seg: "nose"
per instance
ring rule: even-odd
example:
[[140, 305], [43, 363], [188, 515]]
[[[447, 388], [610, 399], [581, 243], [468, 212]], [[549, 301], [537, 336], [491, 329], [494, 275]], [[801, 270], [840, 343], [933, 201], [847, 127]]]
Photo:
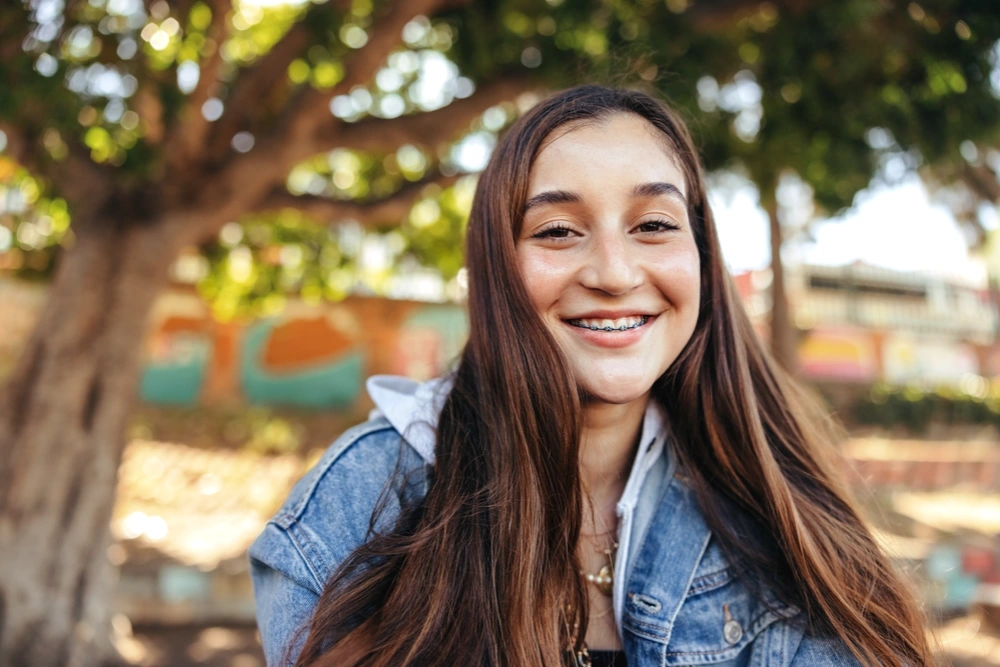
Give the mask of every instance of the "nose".
[[590, 289], [599, 290], [611, 295], [623, 295], [642, 283], [642, 272], [637, 260], [635, 251], [621, 233], [614, 233], [596, 238], [589, 249], [589, 256], [580, 273], [579, 279], [581, 284]]

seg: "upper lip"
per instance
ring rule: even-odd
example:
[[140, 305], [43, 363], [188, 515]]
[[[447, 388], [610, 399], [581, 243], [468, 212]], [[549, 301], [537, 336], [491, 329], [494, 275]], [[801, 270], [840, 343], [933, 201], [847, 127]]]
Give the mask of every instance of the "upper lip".
[[636, 310], [595, 310], [587, 313], [564, 318], [568, 320], [605, 319], [613, 320], [630, 317], [651, 317], [652, 313]]

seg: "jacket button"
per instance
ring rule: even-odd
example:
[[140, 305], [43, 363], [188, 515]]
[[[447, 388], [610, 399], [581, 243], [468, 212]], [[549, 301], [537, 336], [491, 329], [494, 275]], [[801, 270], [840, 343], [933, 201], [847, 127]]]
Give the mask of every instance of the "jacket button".
[[725, 622], [723, 630], [723, 634], [724, 638], [730, 645], [734, 645], [739, 642], [743, 635], [743, 628], [739, 622], [731, 619]]

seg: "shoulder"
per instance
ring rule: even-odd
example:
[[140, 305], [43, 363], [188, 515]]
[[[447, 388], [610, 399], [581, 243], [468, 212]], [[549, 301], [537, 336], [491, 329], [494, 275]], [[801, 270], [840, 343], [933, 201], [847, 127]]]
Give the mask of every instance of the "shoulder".
[[341, 435], [324, 453], [316, 464], [295, 486], [272, 520], [280, 527], [287, 529], [297, 524], [306, 523], [333, 509], [341, 511], [363, 510], [367, 502], [377, 500], [387, 480], [399, 466], [404, 466], [416, 457], [407, 443], [387, 419], [379, 417], [353, 427]]
[[791, 660], [790, 667], [861, 667], [861, 664], [840, 639], [805, 635], [801, 640]]
[[295, 560], [298, 570], [304, 575], [302, 583], [318, 593], [337, 565], [368, 538], [374, 511], [381, 501], [385, 505], [375, 529], [391, 528], [400, 509], [399, 494], [405, 491], [419, 494], [424, 488], [426, 462], [387, 420], [381, 417], [350, 428], [328, 448], [317, 463], [294, 487], [286, 500], [251, 547], [250, 557], [280, 569], [286, 569], [276, 559]]

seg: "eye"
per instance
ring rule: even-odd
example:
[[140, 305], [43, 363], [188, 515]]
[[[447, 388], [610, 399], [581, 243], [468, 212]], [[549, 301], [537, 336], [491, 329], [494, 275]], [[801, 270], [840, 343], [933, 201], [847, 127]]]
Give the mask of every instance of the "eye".
[[644, 221], [637, 226], [636, 230], [642, 233], [655, 233], [679, 230], [680, 226], [676, 223], [665, 218]]
[[533, 234], [531, 238], [542, 239], [564, 239], [568, 238], [573, 234], [575, 234], [574, 230], [562, 225], [558, 224], [553, 226], [543, 229]]

